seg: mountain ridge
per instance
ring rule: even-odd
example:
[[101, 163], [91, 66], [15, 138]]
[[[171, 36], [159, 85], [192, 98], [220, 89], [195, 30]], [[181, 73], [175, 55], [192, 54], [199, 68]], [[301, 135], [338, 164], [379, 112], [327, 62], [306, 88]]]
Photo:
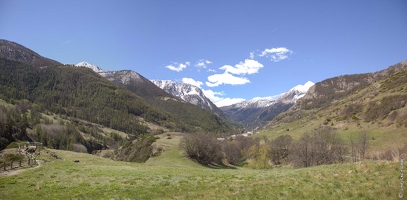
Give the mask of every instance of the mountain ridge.
[[57, 61], [44, 57], [40, 55], [32, 50], [25, 47], [15, 42], [10, 41], [2, 39], [0, 39], [0, 57], [5, 58], [9, 60], [17, 61], [20, 62], [37, 67], [43, 67], [55, 65], [63, 65]]
[[[206, 126], [205, 130], [215, 130], [215, 132], [229, 132], [234, 130], [230, 127], [232, 123], [229, 123], [222, 111], [219, 109], [215, 112], [209, 109], [201, 110], [203, 109], [188, 101], [175, 97], [159, 87], [151, 81], [136, 72], [130, 70], [106, 71], [95, 65], [83, 61], [75, 65], [77, 67], [83, 67], [88, 68], [99, 74], [99, 75], [116, 84], [123, 87], [148, 100], [152, 104], [159, 107], [168, 112], [180, 117], [181, 120], [186, 121], [195, 125], [199, 125], [200, 121], [204, 121], [209, 118], [214, 121], [213, 127]], [[216, 110], [217, 107], [205, 97], [201, 97], [206, 99], [212, 107]], [[215, 115], [216, 112], [217, 116], [210, 116]]]
[[232, 119], [238, 122], [243, 123], [246, 128], [250, 129], [257, 129], [262, 127], [265, 125], [280, 113], [285, 111], [295, 104], [295, 103], [299, 98], [303, 97], [308, 90], [315, 83], [309, 81], [302, 85], [298, 85], [292, 88], [288, 91], [282, 94], [264, 98], [256, 98], [228, 106], [221, 107], [222, 111]]
[[362, 132], [367, 133], [369, 137], [368, 142], [371, 147], [374, 151], [384, 151], [390, 148], [401, 148], [407, 141], [405, 133], [407, 126], [407, 61], [403, 61], [380, 71], [376, 72], [361, 74], [344, 75], [336, 77], [329, 78], [317, 83], [308, 90], [307, 94], [303, 98], [298, 100], [296, 105], [278, 115], [262, 129], [263, 133], [270, 136], [274, 136], [282, 134], [288, 134], [293, 137], [299, 137], [303, 134], [324, 127], [332, 128], [341, 134], [349, 137]]

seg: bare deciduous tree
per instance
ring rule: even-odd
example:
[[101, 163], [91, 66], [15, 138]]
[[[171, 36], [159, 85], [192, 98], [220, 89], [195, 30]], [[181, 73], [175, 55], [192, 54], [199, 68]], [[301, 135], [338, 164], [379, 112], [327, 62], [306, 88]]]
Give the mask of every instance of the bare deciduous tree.
[[272, 162], [276, 165], [283, 164], [288, 156], [290, 146], [292, 142], [292, 137], [289, 135], [281, 135], [274, 140], [269, 143], [271, 151], [271, 158]]
[[326, 164], [330, 164], [344, 161], [343, 157], [345, 154], [347, 149], [343, 141], [338, 134], [328, 127], [325, 127], [318, 129], [312, 133], [306, 133], [301, 137], [299, 141], [292, 143], [291, 147], [291, 151], [289, 153], [289, 159], [294, 166], [301, 167], [307, 167], [317, 165]]
[[231, 141], [233, 142], [225, 142], [222, 144], [222, 148], [225, 155], [226, 159], [228, 162], [230, 164], [238, 166], [242, 165], [243, 161], [243, 156], [241, 150], [237, 145], [235, 141]]
[[189, 134], [184, 136], [180, 143], [181, 148], [186, 152], [186, 156], [204, 165], [222, 164], [223, 156], [221, 146], [215, 137], [202, 133], [196, 134]]
[[356, 135], [349, 136], [350, 147], [351, 153], [352, 161], [355, 162], [362, 160], [364, 160], [365, 156], [368, 146], [368, 136], [367, 132], [362, 132]]

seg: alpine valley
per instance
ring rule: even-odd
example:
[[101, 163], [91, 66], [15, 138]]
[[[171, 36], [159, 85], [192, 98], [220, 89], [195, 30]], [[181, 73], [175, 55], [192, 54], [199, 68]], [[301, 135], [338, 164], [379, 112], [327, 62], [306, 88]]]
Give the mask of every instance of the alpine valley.
[[149, 80], [138, 73], [130, 70], [106, 71], [91, 63], [64, 64], [45, 57], [15, 42], [0, 39], [0, 192], [3, 199], [63, 199], [67, 198], [104, 199], [134, 198], [147, 199], [268, 199], [272, 197], [287, 199], [389, 199], [399, 192], [400, 159], [407, 157], [407, 61], [401, 62], [377, 72], [345, 75], [329, 78], [315, 84], [310, 81], [296, 86], [284, 93], [250, 100], [219, 108], [207, 98], [199, 87], [169, 80]]
[[309, 81], [303, 85], [296, 86], [285, 93], [277, 95], [271, 97], [257, 98], [228, 106], [221, 107], [222, 111], [232, 119], [238, 122], [243, 124], [248, 130], [256, 130], [261, 128], [281, 113], [287, 110], [295, 104], [297, 100], [303, 97], [306, 93], [310, 87], [315, 84]]
[[[99, 151], [115, 151], [107, 156], [113, 159], [131, 161], [144, 161], [152, 155], [149, 149], [153, 139], [144, 138], [145, 135], [160, 134], [167, 132], [196, 133], [208, 133], [218, 136], [226, 136], [252, 131], [271, 139], [287, 134], [297, 140], [304, 132], [317, 130], [323, 127], [329, 127], [346, 136], [362, 130], [370, 134], [372, 148], [381, 151], [391, 146], [401, 146], [407, 139], [403, 132], [407, 126], [406, 94], [407, 90], [407, 61], [402, 62], [381, 71], [363, 74], [346, 75], [330, 78], [315, 84], [310, 81], [296, 86], [284, 93], [268, 97], [258, 98], [219, 108], [205, 96], [200, 88], [189, 84], [176, 82], [169, 80], [149, 80], [136, 72], [130, 70], [106, 71], [95, 65], [85, 62], [64, 65], [57, 61], [45, 57], [17, 43], [0, 39], [0, 68], [1, 130], [0, 147], [3, 149], [13, 142], [23, 140], [38, 141], [51, 148], [97, 153]], [[130, 157], [128, 152], [137, 155], [144, 151], [149, 152], [142, 156]]]

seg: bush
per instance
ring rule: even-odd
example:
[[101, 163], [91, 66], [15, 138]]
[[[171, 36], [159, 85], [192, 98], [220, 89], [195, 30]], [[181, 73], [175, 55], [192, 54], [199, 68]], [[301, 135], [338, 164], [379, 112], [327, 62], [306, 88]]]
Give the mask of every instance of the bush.
[[204, 165], [215, 165], [222, 164], [223, 156], [221, 146], [214, 136], [202, 133], [198, 133], [196, 134], [190, 134], [186, 135], [182, 138], [180, 142], [180, 146], [184, 151], [187, 157], [196, 161]]
[[300, 140], [292, 143], [290, 152], [289, 153], [289, 159], [292, 164], [297, 167], [306, 167], [325, 164], [329, 164], [336, 163], [344, 161], [343, 157], [347, 149], [343, 141], [340, 137], [338, 133], [334, 132], [331, 127], [325, 127], [319, 129], [312, 133], [305, 133], [300, 139]]
[[152, 135], [148, 134], [138, 138], [137, 140], [131, 141], [126, 142], [122, 147], [122, 148], [115, 151], [115, 160], [125, 161], [132, 162], [144, 162], [148, 160], [153, 154], [153, 149], [152, 145], [156, 140], [157, 138]]
[[241, 151], [235, 141], [228, 141], [228, 142], [224, 142], [222, 145], [222, 149], [225, 155], [225, 157], [229, 164], [238, 166], [242, 166], [243, 164], [243, 156]]
[[270, 147], [271, 153], [270, 151], [271, 157], [271, 159], [274, 164], [277, 165], [285, 163], [288, 156], [289, 150], [290, 147], [293, 139], [292, 138], [290, 135], [281, 135], [271, 142], [269, 143]]
[[269, 163], [270, 154], [269, 156], [270, 151], [270, 147], [267, 145], [253, 145], [249, 150], [250, 157], [250, 161], [248, 165], [248, 167], [252, 168], [253, 169], [266, 169], [271, 168], [271, 165]]

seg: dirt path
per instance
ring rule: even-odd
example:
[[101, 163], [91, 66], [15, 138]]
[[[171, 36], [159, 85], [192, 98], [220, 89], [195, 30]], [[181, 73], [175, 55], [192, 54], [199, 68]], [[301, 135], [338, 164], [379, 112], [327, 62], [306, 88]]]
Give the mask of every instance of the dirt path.
[[10, 176], [18, 174], [23, 172], [29, 170], [37, 168], [41, 166], [41, 162], [38, 160], [35, 161], [39, 164], [37, 166], [28, 168], [20, 169], [11, 170], [0, 172], [0, 176]]

